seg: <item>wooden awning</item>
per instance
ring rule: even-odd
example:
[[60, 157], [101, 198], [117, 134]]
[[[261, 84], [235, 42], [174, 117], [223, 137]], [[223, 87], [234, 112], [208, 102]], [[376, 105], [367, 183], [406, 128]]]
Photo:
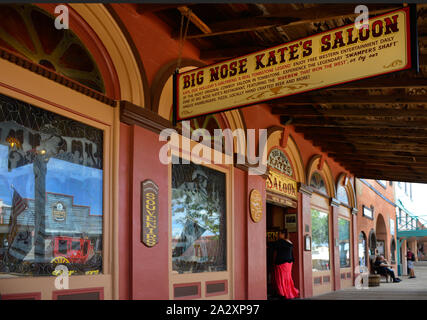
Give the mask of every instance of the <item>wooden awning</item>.
[[[293, 124], [296, 131], [301, 133], [330, 156], [358, 177], [374, 179], [427, 183], [427, 80], [425, 76], [427, 71], [427, 4], [417, 4], [420, 66], [420, 72], [406, 71], [351, 83], [334, 88], [324, 89], [310, 93], [286, 97], [269, 102], [273, 114], [279, 115], [283, 125]], [[200, 49], [200, 59], [216, 62], [274, 46], [355, 22], [354, 8], [359, 4], [184, 4], [159, 5], [138, 4], [137, 11], [141, 14], [154, 13], [170, 25], [173, 31], [171, 37], [178, 39], [182, 13], [191, 16], [187, 39]], [[399, 8], [400, 4], [367, 4], [371, 16]]]

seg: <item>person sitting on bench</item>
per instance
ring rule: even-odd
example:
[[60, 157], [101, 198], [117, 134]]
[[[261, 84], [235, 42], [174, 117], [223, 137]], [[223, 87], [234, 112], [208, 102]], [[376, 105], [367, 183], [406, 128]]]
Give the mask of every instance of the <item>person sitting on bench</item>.
[[391, 265], [388, 264], [386, 260], [385, 262], [384, 256], [381, 255], [376, 257], [376, 260], [374, 264], [374, 268], [376, 269], [379, 274], [387, 276], [388, 275], [390, 275], [393, 280], [393, 282], [399, 282], [402, 280], [396, 277], [395, 276], [394, 272], [391, 268]]

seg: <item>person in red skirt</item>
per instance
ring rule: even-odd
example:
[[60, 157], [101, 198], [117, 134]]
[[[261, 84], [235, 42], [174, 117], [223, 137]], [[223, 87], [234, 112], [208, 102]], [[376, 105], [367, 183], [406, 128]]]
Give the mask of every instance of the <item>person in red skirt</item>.
[[275, 250], [273, 254], [274, 268], [274, 281], [277, 292], [281, 297], [288, 299], [293, 299], [299, 296], [299, 290], [295, 288], [291, 273], [294, 260], [293, 253], [293, 245], [289, 238], [286, 230], [280, 230], [279, 233], [279, 239], [275, 242], [273, 246]]

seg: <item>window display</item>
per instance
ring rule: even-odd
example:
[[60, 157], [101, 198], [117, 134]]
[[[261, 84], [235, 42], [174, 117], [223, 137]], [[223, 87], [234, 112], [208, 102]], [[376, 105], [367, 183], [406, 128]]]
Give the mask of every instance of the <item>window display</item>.
[[330, 270], [330, 264], [329, 241], [329, 217], [328, 213], [320, 211], [315, 209], [311, 209], [312, 225], [312, 259], [313, 271], [319, 271]]
[[350, 267], [350, 221], [342, 218], [338, 218], [339, 236], [339, 247], [340, 267], [343, 268]]
[[99, 273], [102, 268], [103, 200], [103, 131], [87, 125], [0, 94], [0, 212], [2, 224], [0, 226], [0, 276], [5, 275], [24, 276], [51, 275], [58, 261], [62, 261], [73, 274]]
[[191, 273], [225, 271], [227, 265], [226, 210], [226, 175], [221, 172], [202, 166], [191, 163], [189, 164], [172, 164], [172, 270], [181, 273]]

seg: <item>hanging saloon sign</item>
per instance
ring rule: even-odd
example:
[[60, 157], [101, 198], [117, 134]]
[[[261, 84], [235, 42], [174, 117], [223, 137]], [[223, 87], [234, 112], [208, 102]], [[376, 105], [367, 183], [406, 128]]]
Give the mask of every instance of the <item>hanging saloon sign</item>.
[[[277, 148], [273, 148], [270, 152], [268, 156], [267, 163], [269, 169], [269, 173], [268, 177], [266, 181], [266, 190], [290, 198], [297, 200], [297, 182], [291, 178], [293, 176], [293, 172], [291, 164], [287, 157], [283, 151]], [[293, 204], [290, 202], [286, 203], [285, 199], [278, 201], [286, 205]], [[273, 195], [269, 193], [270, 198], [269, 200], [277, 202], [277, 196], [275, 199], [271, 198]]]
[[410, 31], [410, 13], [409, 6], [401, 9], [369, 19], [369, 28], [357, 29], [354, 23], [251, 54], [175, 75], [174, 84], [174, 121], [180, 121], [211, 113], [219, 112], [250, 105], [282, 97], [336, 85], [411, 68], [416, 62], [411, 60], [411, 34], [416, 34]]

